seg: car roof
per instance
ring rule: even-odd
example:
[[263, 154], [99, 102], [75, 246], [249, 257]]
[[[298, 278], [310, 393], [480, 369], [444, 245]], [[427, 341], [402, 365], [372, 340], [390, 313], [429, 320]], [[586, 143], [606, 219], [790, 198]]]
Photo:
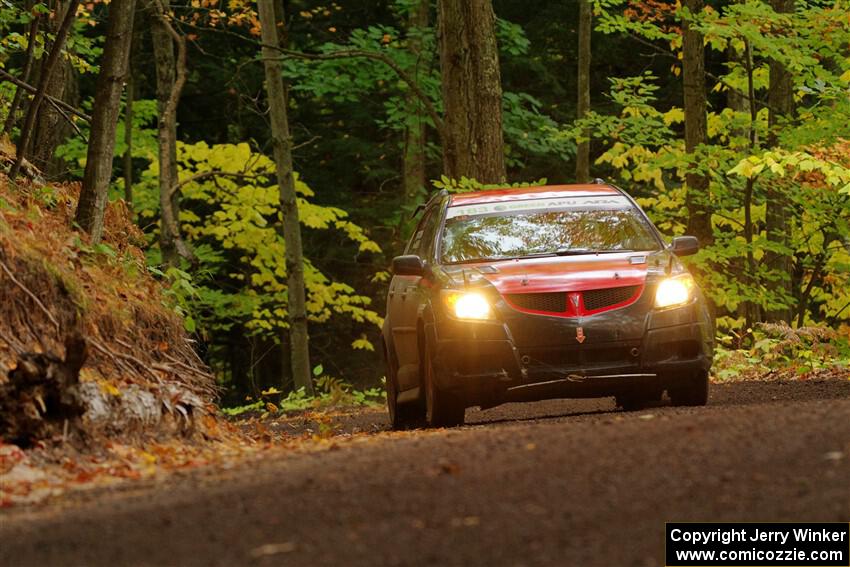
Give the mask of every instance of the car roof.
[[548, 198], [611, 195], [621, 195], [622, 191], [612, 185], [592, 183], [594, 184], [587, 184], [555, 185], [514, 188], [495, 189], [452, 195], [449, 206], [486, 203]]

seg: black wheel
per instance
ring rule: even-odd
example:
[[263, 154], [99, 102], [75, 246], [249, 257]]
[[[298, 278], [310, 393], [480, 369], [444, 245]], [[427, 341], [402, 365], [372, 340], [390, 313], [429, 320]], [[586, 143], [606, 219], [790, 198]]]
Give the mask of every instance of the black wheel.
[[673, 405], [678, 406], [703, 406], [707, 404], [709, 393], [709, 375], [707, 371], [699, 371], [694, 374], [686, 377], [680, 377], [680, 382], [672, 385], [668, 391]]
[[422, 402], [418, 400], [414, 402], [399, 404], [397, 400], [398, 392], [394, 366], [391, 362], [385, 350], [386, 370], [386, 382], [385, 387], [390, 425], [395, 430], [400, 430], [412, 428], [420, 426], [424, 423], [425, 413]]
[[435, 370], [430, 353], [427, 348], [424, 354], [424, 380], [426, 404], [426, 422], [431, 427], [452, 427], [463, 425], [465, 416], [465, 405], [462, 399], [451, 393], [439, 388], [434, 379]]

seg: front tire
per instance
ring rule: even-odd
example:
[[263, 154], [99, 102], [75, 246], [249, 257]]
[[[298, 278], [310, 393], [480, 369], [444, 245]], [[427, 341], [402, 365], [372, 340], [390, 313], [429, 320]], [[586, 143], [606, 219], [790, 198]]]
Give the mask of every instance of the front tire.
[[385, 388], [390, 425], [395, 430], [403, 430], [418, 427], [423, 424], [425, 416], [423, 405], [420, 400], [403, 404], [398, 403], [398, 391], [395, 370], [385, 350], [386, 370], [387, 368]]
[[684, 378], [681, 383], [672, 387], [668, 390], [673, 406], [703, 406], [707, 404], [709, 396], [709, 375], [707, 371], [701, 370], [690, 376]]
[[426, 422], [431, 427], [453, 427], [463, 425], [465, 417], [465, 405], [462, 399], [456, 395], [439, 388], [434, 378], [436, 370], [433, 364], [431, 354], [426, 347], [424, 355], [424, 380], [426, 404]]

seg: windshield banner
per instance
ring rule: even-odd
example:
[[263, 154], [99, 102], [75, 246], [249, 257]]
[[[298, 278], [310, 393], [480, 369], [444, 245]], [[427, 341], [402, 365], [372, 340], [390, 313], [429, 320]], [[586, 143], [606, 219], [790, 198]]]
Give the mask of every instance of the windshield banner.
[[562, 211], [567, 210], [620, 209], [627, 208], [632, 205], [626, 197], [617, 195], [607, 195], [603, 196], [590, 196], [524, 200], [483, 203], [449, 207], [447, 213], [447, 220], [459, 217], [480, 216], [509, 213]]

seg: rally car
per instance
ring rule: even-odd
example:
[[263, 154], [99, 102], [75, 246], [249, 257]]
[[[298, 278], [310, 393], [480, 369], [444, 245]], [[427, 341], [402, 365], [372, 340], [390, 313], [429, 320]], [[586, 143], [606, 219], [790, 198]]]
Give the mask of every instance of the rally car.
[[615, 397], [618, 405], [629, 411], [661, 399], [665, 391], [675, 405], [706, 405], [714, 346], [713, 318], [704, 295], [678, 257], [698, 252], [697, 238], [679, 235], [668, 244], [635, 201], [621, 189], [599, 181], [589, 184], [504, 189], [459, 194], [437, 193], [427, 204], [403, 255], [393, 259], [382, 342], [386, 365], [386, 392], [391, 423], [396, 429], [424, 424], [436, 427], [462, 425], [467, 406], [493, 407], [502, 403], [568, 397]]

